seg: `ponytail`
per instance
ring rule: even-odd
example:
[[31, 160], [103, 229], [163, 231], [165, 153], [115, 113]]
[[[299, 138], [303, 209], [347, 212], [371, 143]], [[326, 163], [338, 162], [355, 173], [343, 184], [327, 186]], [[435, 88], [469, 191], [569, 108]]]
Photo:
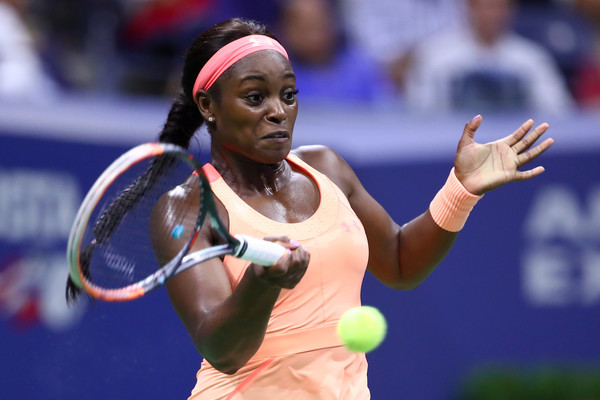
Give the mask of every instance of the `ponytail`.
[[[175, 144], [188, 149], [195, 133], [204, 122], [203, 118], [193, 99], [192, 90], [196, 77], [203, 66], [216, 51], [228, 43], [247, 35], [258, 34], [274, 37], [265, 26], [253, 21], [234, 18], [215, 25], [197, 37], [187, 52], [182, 74], [181, 85], [182, 91], [173, 102], [162, 130], [158, 136], [159, 142]], [[81, 268], [84, 275], [89, 275], [89, 264], [94, 248], [109, 238], [120, 221], [136, 203], [134, 199], [141, 197], [153, 184], [162, 172], [162, 168], [151, 166], [144, 174], [133, 183], [119, 196], [113, 202], [97, 221], [94, 230], [95, 239], [81, 250], [80, 258]], [[83, 291], [72, 281], [69, 275], [66, 287], [66, 299], [69, 304], [75, 301]], [[220, 93], [217, 84], [210, 89], [211, 94], [220, 99]]]
[[[122, 219], [132, 208], [136, 203], [135, 199], [142, 197], [153, 185], [156, 180], [163, 173], [163, 168], [154, 168], [154, 163], [148, 170], [127, 188], [112, 203], [96, 222], [93, 230], [95, 239], [82, 250], [80, 257], [81, 268], [84, 274], [89, 275], [89, 264], [94, 247], [110, 238]], [[195, 103], [188, 98], [185, 94], [181, 93], [174, 101], [168, 114], [167, 119], [159, 136], [159, 142], [175, 144], [185, 148], [189, 147], [192, 137], [203, 122], [202, 117], [197, 108]], [[69, 275], [67, 280], [65, 296], [68, 304], [74, 303], [81, 294], [82, 290], [73, 281]]]
[[184, 148], [189, 148], [190, 142], [196, 131], [204, 122], [195, 102], [190, 99], [185, 93], [181, 92], [172, 105], [168, 114], [167, 119], [159, 136], [159, 141], [165, 143], [169, 143], [178, 145]]

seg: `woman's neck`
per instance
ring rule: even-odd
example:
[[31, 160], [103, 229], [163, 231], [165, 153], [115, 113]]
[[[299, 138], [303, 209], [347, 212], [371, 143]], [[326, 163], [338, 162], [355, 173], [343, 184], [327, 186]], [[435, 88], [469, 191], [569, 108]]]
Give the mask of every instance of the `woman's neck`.
[[211, 159], [211, 163], [230, 187], [241, 197], [250, 196], [258, 194], [273, 196], [289, 183], [291, 176], [292, 169], [288, 162], [284, 160], [274, 164], [263, 164], [247, 159], [242, 159], [230, 157], [224, 157], [222, 153], [213, 152]]

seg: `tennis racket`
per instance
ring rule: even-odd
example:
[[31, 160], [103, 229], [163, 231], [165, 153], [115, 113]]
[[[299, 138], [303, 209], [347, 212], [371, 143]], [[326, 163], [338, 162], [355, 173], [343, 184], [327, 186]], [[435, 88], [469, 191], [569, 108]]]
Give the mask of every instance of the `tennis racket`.
[[[275, 264], [288, 250], [276, 243], [241, 235], [231, 236], [219, 218], [209, 183], [200, 163], [184, 149], [176, 145], [161, 143], [146, 143], [129, 150], [112, 163], [100, 176], [85, 197], [73, 223], [67, 247], [67, 256], [70, 268], [70, 276], [74, 283], [95, 298], [110, 301], [123, 301], [135, 299], [160, 286], [176, 275], [208, 259], [229, 255], [266, 266]], [[199, 231], [206, 220], [223, 239], [223, 244], [190, 253]], [[160, 214], [160, 229], [155, 229], [151, 222]], [[170, 248], [169, 255], [161, 254], [157, 247]], [[164, 245], [152, 246], [158, 242]]]

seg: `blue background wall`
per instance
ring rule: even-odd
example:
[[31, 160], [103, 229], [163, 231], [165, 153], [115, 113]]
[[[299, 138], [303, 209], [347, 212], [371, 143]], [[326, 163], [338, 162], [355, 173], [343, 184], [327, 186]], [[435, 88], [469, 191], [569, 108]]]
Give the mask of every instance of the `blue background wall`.
[[[404, 292], [389, 290], [368, 275], [364, 283], [363, 302], [380, 308], [388, 318], [389, 334], [382, 346], [369, 355], [371, 388], [374, 399], [442, 400], [455, 397], [468, 374], [486, 365], [504, 365], [516, 369], [550, 365], [593, 367], [600, 363], [600, 177], [600, 142], [597, 115], [573, 115], [561, 117], [537, 118], [550, 122], [557, 145], [539, 161], [548, 171], [533, 181], [510, 184], [486, 195], [476, 208], [448, 258], [417, 290]], [[99, 173], [118, 155], [135, 144], [153, 139], [166, 113], [165, 104], [114, 104], [110, 102], [78, 100], [66, 104], [35, 109], [6, 104], [0, 111], [0, 378], [3, 399], [185, 399], [194, 384], [200, 358], [161, 289], [142, 299], [125, 304], [85, 303], [69, 310], [64, 304], [64, 283], [67, 273], [65, 250], [68, 231], [80, 201]], [[354, 167], [366, 187], [400, 224], [423, 212], [447, 176], [458, 138], [469, 116], [452, 116], [442, 119], [418, 118], [386, 111], [320, 110], [303, 110], [297, 125], [296, 144], [325, 143], [337, 149]], [[509, 135], [526, 118], [520, 115], [486, 116], [476, 138], [481, 142]]]

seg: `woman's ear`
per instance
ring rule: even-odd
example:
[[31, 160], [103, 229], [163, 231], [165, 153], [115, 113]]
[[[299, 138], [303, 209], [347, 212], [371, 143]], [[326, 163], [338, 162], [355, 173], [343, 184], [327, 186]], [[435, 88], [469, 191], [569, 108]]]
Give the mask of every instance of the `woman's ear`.
[[199, 90], [195, 95], [194, 100], [197, 105], [198, 109], [202, 116], [205, 121], [209, 121], [212, 117], [214, 120], [214, 111], [213, 113], [214, 102], [208, 92], [204, 90]]

